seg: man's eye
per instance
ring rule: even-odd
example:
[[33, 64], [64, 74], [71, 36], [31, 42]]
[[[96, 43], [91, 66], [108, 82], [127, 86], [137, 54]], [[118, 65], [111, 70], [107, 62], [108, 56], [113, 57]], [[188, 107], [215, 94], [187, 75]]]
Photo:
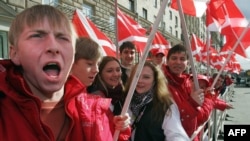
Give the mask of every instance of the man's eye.
[[90, 66], [92, 66], [93, 63], [86, 63]]
[[60, 36], [57, 38], [67, 41], [69, 41], [69, 38], [64, 36]]
[[42, 37], [42, 35], [40, 34], [32, 34], [31, 37]]

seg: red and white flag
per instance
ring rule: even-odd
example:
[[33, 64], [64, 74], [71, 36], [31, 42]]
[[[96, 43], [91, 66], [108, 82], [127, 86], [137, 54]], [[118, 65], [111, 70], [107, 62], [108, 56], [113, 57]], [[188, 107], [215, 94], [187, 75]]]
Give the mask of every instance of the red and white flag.
[[72, 22], [75, 28], [78, 35], [79, 36], [83, 36], [92, 38], [95, 41], [102, 47], [103, 51], [103, 55], [106, 56], [112, 56], [116, 57], [116, 47], [108, 37], [96, 27], [94, 23], [85, 16], [84, 16], [80, 10], [76, 9], [73, 15], [73, 17]]
[[[219, 70], [224, 66], [225, 62], [225, 58], [221, 56], [219, 55], [221, 54], [218, 54], [214, 56], [211, 56], [210, 62], [211, 66], [217, 69], [218, 70]], [[226, 67], [227, 66], [223, 67], [226, 68]]]
[[172, 48], [171, 47], [171, 45], [169, 43], [162, 34], [158, 31], [155, 33], [155, 36], [152, 42], [152, 48], [161, 48], [165, 50]]
[[225, 12], [222, 7], [224, 4], [226, 0], [210, 0], [210, 1], [207, 5], [207, 10], [206, 14], [211, 16], [214, 19], [221, 25], [225, 22]]
[[223, 8], [223, 9], [225, 13], [225, 21], [221, 27], [221, 33], [225, 35], [229, 35], [230, 34], [234, 35], [233, 31], [234, 32], [238, 35], [238, 38], [246, 26], [247, 28], [248, 22], [247, 20], [242, 13], [236, 5], [233, 0], [228, 0], [224, 2], [223, 6], [220, 7]]
[[[222, 49], [224, 51], [221, 53], [232, 50], [239, 37], [240, 37], [243, 31], [244, 31], [248, 24], [248, 22], [234, 2], [233, 0], [211, 0], [208, 6], [207, 19], [207, 26], [209, 31], [216, 31], [216, 27], [217, 28], [219, 32], [225, 36], [226, 41]], [[250, 45], [250, 39], [248, 38], [250, 34], [250, 33], [249, 29], [247, 33], [235, 49], [234, 52], [244, 57], [248, 57], [245, 51]], [[224, 19], [224, 22], [219, 22], [219, 20], [223, 21]]]
[[193, 57], [195, 57], [197, 61], [202, 62], [203, 58], [202, 60], [202, 50], [204, 50], [205, 46], [205, 45], [202, 41], [202, 40], [198, 38], [195, 34], [192, 34], [191, 41], [191, 48]]
[[128, 19], [126, 20], [130, 20], [128, 21], [130, 22], [132, 27], [135, 29], [139, 30], [143, 35], [146, 35], [147, 30], [144, 28], [134, 20], [132, 18], [125, 14], [122, 15], [124, 16]]
[[[221, 50], [222, 55], [226, 55], [230, 53], [231, 53], [231, 51], [236, 43], [238, 39], [235, 36], [231, 35], [232, 36], [226, 35], [228, 36], [225, 36], [226, 43], [223, 46]], [[243, 40], [237, 45], [237, 46], [234, 51], [234, 53], [236, 53], [241, 56], [245, 58], [248, 58], [248, 56], [245, 50], [250, 46], [250, 42], [243, 42]], [[246, 36], [243, 38], [247, 38]], [[246, 40], [248, 39], [243, 39], [245, 40]]]
[[218, 51], [216, 50], [214, 49], [216, 48], [210, 47], [207, 49], [205, 46], [204, 49], [203, 48], [201, 55], [202, 53], [202, 62], [204, 63], [211, 64], [210, 61], [212, 57], [213, 59], [213, 57], [218, 55]]
[[[206, 26], [208, 31], [221, 32], [221, 25], [224, 23], [220, 23], [216, 18], [218, 17], [215, 17], [211, 14], [213, 13], [211, 9], [208, 7], [206, 11]], [[224, 17], [224, 12], [223, 14], [223, 19]]]
[[165, 38], [158, 30], [155, 34], [155, 36], [152, 42], [152, 47], [151, 52], [157, 51], [161, 50], [162, 51], [166, 53], [164, 54], [167, 54], [169, 49], [171, 48], [171, 45], [170, 44]]
[[228, 63], [229, 68], [229, 72], [234, 73], [240, 74], [239, 73], [241, 69], [241, 67], [238, 61], [236, 60], [235, 55], [236, 54], [232, 55], [230, 61]]
[[234, 35], [233, 31], [234, 32], [239, 36], [244, 28], [248, 25], [248, 22], [239, 9], [236, 5], [233, 0], [211, 0], [208, 5], [206, 13], [206, 24], [208, 28], [209, 31], [216, 31], [216, 28], [218, 29], [217, 31], [221, 32], [221, 34], [226, 35]]
[[250, 41], [249, 37], [250, 35], [250, 31], [248, 27], [247, 28], [248, 22], [240, 10], [236, 5], [233, 0], [226, 0], [222, 8], [224, 8], [225, 13], [228, 13], [225, 16], [226, 21], [225, 22], [221, 27], [221, 34], [225, 35], [226, 40], [226, 44], [224, 45], [223, 50], [232, 50], [232, 49], [239, 38], [245, 29], [248, 28], [247, 30], [249, 30], [247, 32], [236, 48], [234, 52], [246, 58], [248, 57], [245, 51], [250, 45]]
[[130, 41], [134, 43], [136, 47], [138, 52], [141, 54], [143, 51], [146, 45], [148, 39], [143, 31], [147, 31], [146, 30], [142, 30], [144, 29], [135, 21], [131, 18], [130, 18], [120, 11], [118, 7], [117, 9], [118, 19], [117, 31], [118, 29], [118, 45], [120, 46], [123, 42], [128, 41]]
[[[206, 4], [207, 0], [180, 0], [181, 2], [182, 7], [183, 11], [183, 13], [184, 13], [191, 16], [200, 17], [205, 13], [207, 6]], [[171, 7], [172, 8], [178, 10], [178, 5], [177, 1], [179, 0], [172, 0]]]

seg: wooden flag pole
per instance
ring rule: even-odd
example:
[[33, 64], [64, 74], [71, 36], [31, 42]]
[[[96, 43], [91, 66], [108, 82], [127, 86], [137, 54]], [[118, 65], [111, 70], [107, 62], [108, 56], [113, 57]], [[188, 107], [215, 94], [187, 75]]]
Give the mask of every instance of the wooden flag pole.
[[195, 69], [194, 62], [192, 54], [191, 46], [187, 29], [186, 24], [184, 17], [183, 11], [181, 3], [181, 0], [177, 0], [178, 4], [178, 8], [181, 21], [182, 29], [184, 37], [185, 43], [186, 49], [187, 47], [189, 57], [189, 61], [191, 65], [192, 75], [193, 73], [193, 78], [195, 86], [195, 90], [198, 90], [199, 89], [199, 85], [197, 77], [197, 74]]
[[119, 48], [118, 41], [119, 37], [118, 39], [119, 36], [118, 31], [119, 33], [118, 28], [118, 19], [117, 6], [118, 8], [117, 0], [115, 0], [115, 27], [116, 31], [115, 29], [116, 39], [115, 43], [116, 47], [116, 58], [119, 58]]
[[206, 47], [207, 53], [206, 51], [207, 58], [206, 56], [207, 64], [207, 70], [206, 73], [207, 71], [207, 76], [211, 76], [210, 73], [210, 64], [209, 66], [210, 58], [209, 56], [210, 50], [209, 51], [210, 45], [210, 33], [207, 29], [206, 31], [207, 36], [207, 40], [206, 43], [207, 41]]

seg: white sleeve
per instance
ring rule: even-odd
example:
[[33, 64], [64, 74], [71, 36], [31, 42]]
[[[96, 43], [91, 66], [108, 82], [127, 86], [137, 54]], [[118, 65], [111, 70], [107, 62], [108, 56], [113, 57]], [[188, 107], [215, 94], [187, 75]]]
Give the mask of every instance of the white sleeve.
[[165, 137], [165, 141], [190, 141], [190, 139], [186, 133], [181, 123], [180, 118], [180, 114], [177, 106], [174, 102], [170, 107], [171, 111], [172, 112], [168, 111], [165, 116], [164, 119], [162, 127], [163, 131], [164, 129], [164, 134], [166, 138]]

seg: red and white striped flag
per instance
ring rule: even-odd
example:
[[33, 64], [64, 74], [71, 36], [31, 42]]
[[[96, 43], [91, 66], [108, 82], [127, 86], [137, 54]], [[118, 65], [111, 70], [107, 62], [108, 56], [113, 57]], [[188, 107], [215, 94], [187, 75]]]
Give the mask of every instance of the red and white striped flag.
[[[183, 11], [183, 13], [184, 13], [191, 16], [200, 17], [204, 14], [207, 8], [207, 5], [206, 4], [207, 0], [180, 0], [181, 2], [182, 7]], [[178, 10], [178, 5], [177, 1], [179, 0], [172, 0], [171, 7], [172, 8]]]
[[85, 16], [84, 16], [80, 10], [76, 9], [73, 15], [73, 17], [72, 22], [75, 28], [78, 35], [79, 36], [83, 36], [92, 38], [95, 41], [102, 47], [103, 51], [103, 55], [106, 56], [112, 56], [116, 57], [116, 47], [108, 37], [96, 27], [94, 23]]
[[144, 31], [147, 31], [141, 27], [138, 23], [131, 18], [130, 18], [120, 11], [118, 7], [117, 9], [118, 19], [118, 24], [117, 28], [118, 32], [118, 45], [120, 46], [123, 42], [128, 41], [130, 41], [134, 43], [136, 47], [138, 52], [141, 54], [143, 51], [145, 47], [147, 42], [147, 38]]

